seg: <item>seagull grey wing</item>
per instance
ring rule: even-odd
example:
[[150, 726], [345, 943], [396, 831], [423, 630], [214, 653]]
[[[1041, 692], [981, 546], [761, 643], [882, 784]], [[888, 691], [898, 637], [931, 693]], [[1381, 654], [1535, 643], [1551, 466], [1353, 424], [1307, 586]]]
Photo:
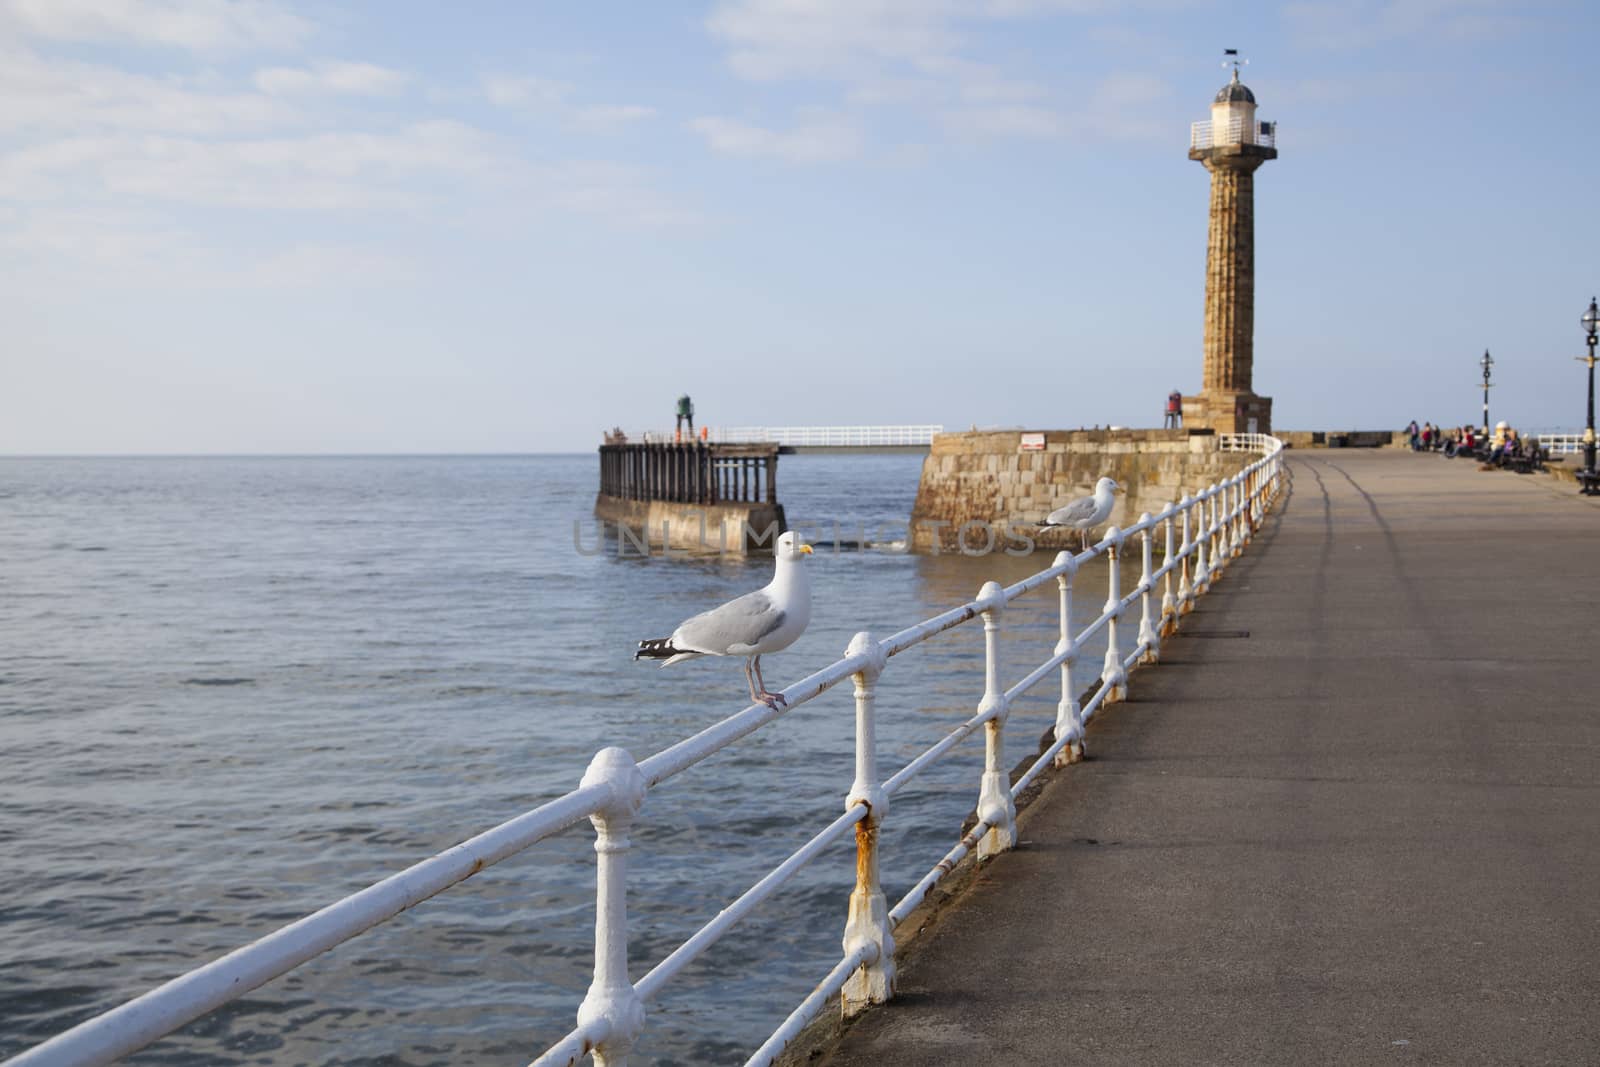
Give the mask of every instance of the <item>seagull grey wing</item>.
[[716, 655], [739, 654], [782, 625], [786, 615], [764, 590], [757, 590], [709, 611], [692, 617], [679, 626], [672, 637], [675, 646]]
[[1094, 497], [1083, 497], [1073, 501], [1051, 513], [1045, 521], [1050, 525], [1076, 525], [1090, 521], [1094, 515], [1096, 510]]

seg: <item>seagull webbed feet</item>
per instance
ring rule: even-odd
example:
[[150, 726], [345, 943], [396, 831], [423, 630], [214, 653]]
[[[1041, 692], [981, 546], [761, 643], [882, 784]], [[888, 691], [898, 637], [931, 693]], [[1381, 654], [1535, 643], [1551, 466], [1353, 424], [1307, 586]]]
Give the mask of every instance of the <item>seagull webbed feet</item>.
[[759, 654], [748, 660], [746, 666], [747, 680], [750, 684], [750, 694], [753, 702], [761, 703], [775, 710], [780, 706], [787, 706], [787, 700], [782, 694], [768, 691], [761, 676], [759, 661]]

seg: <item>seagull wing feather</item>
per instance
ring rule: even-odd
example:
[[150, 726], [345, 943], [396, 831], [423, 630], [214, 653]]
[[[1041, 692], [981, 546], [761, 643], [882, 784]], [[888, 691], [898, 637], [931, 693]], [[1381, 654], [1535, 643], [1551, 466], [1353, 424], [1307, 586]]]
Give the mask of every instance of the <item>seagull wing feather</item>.
[[764, 590], [756, 590], [711, 610], [692, 617], [681, 624], [673, 634], [672, 640], [674, 647], [713, 655], [728, 655], [754, 645], [762, 638], [783, 625], [785, 612]]
[[1046, 520], [1046, 525], [1057, 525], [1074, 526], [1091, 521], [1096, 511], [1096, 503], [1094, 497], [1081, 497], [1050, 513]]

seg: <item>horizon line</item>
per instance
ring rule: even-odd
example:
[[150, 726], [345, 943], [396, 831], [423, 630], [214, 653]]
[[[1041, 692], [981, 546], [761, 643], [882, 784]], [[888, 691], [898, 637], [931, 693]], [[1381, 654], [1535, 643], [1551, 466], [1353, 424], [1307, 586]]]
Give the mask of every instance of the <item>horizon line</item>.
[[373, 452], [241, 452], [219, 451], [215, 452], [0, 452], [0, 459], [141, 459], [174, 458], [199, 459], [226, 458], [447, 458], [453, 457], [470, 458], [588, 455], [587, 451], [443, 451], [435, 452], [413, 451]]

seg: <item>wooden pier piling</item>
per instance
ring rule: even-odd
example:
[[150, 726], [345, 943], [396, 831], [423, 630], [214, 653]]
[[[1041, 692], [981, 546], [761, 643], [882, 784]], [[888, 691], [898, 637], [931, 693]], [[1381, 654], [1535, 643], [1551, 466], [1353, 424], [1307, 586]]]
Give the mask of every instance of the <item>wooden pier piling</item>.
[[711, 443], [693, 440], [677, 442], [611, 443], [600, 446], [600, 485], [595, 507], [596, 517], [625, 526], [647, 544], [676, 551], [742, 554], [770, 549], [778, 534], [786, 529], [783, 510], [777, 499], [776, 482], [779, 446], [760, 443]]

